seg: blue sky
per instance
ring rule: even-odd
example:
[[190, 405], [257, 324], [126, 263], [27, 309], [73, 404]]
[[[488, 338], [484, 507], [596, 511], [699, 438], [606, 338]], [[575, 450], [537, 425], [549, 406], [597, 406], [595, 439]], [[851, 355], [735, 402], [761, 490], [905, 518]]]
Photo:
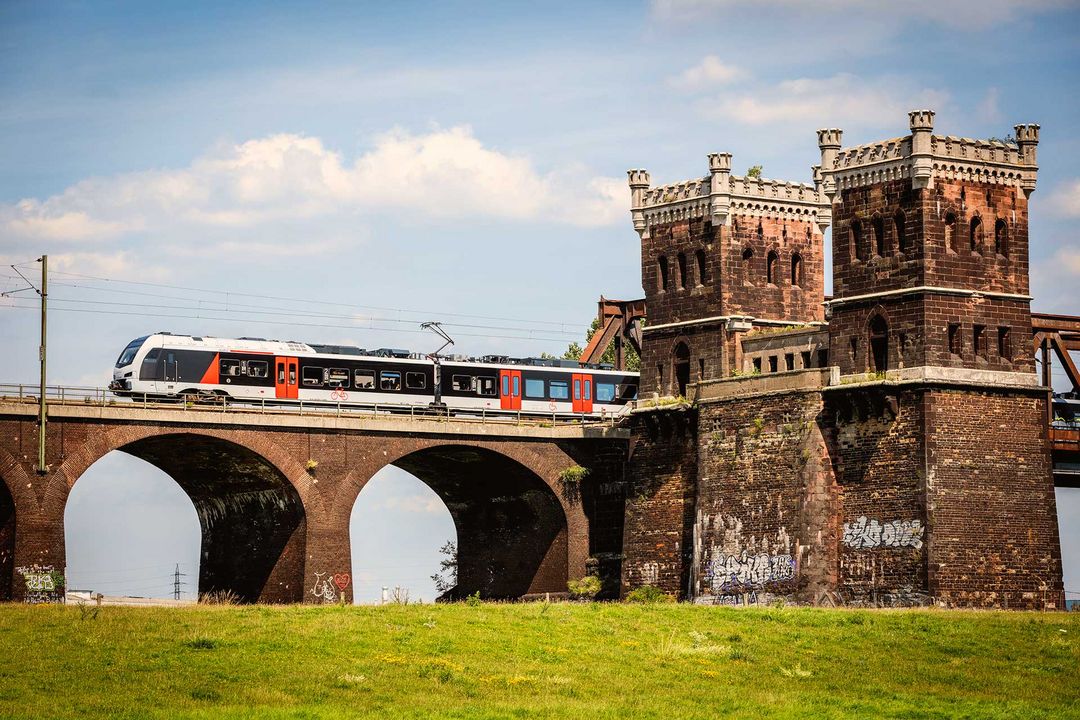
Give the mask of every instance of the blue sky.
[[[590, 321], [598, 296], [639, 297], [638, 242], [629, 221], [625, 169], [647, 167], [657, 183], [705, 174], [707, 152], [732, 151], [737, 172], [760, 163], [769, 177], [806, 181], [819, 157], [814, 130], [841, 126], [846, 145], [902, 135], [909, 108], [933, 107], [937, 132], [975, 137], [1006, 136], [1018, 121], [1042, 124], [1039, 185], [1032, 201], [1032, 281], [1036, 310], [1080, 313], [1080, 127], [1080, 6], [1051, 0], [913, 0], [898, 6], [842, 0], [658, 0], [652, 3], [323, 3], [316, 9], [300, 3], [3, 3], [0, 7], [0, 256], [3, 267], [48, 253], [57, 271], [210, 290], [312, 298], [335, 304], [344, 321], [284, 324], [231, 310], [224, 320], [146, 317], [154, 304], [213, 308], [222, 295], [117, 285], [149, 295], [103, 293], [101, 283], [57, 274], [51, 340], [53, 381], [98, 386], [127, 340], [155, 329], [222, 335], [258, 335], [424, 349], [432, 342], [414, 331], [413, 321], [454, 318], [483, 328], [456, 328], [461, 352], [527, 354], [559, 350]], [[0, 362], [0, 381], [36, 378], [36, 317], [24, 299], [0, 306], [0, 332], [9, 350]], [[1072, 529], [1080, 525], [1080, 503], [1059, 492]], [[400, 473], [394, 486], [404, 498], [422, 493]], [[397, 511], [421, 525], [436, 513], [409, 513], [403, 501]], [[64, 312], [65, 308], [135, 312], [131, 315]], [[1071, 588], [1080, 585], [1080, 558], [1071, 561]], [[143, 303], [135, 308], [89, 302]], [[0, 290], [19, 284], [2, 276]]]

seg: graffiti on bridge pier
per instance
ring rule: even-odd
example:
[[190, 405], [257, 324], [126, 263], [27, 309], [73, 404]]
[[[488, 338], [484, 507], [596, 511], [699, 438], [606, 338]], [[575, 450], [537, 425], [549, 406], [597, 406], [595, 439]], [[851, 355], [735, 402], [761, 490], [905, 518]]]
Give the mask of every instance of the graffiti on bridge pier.
[[32, 565], [15, 568], [16, 575], [22, 575], [25, 585], [25, 602], [31, 604], [54, 603], [60, 603], [64, 601], [65, 585], [64, 574], [50, 565]]
[[706, 579], [714, 594], [737, 596], [741, 598], [742, 591], [749, 591], [753, 588], [762, 588], [768, 583], [789, 581], [795, 577], [795, 561], [791, 555], [770, 555], [765, 553], [750, 555], [744, 550], [740, 555], [717, 554], [711, 559], [706, 569]]
[[844, 524], [843, 543], [849, 547], [856, 549], [869, 549], [881, 547], [894, 548], [909, 548], [919, 549], [924, 545], [922, 540], [924, 528], [919, 520], [902, 521], [898, 520], [882, 523], [875, 519], [860, 516], [855, 522]]

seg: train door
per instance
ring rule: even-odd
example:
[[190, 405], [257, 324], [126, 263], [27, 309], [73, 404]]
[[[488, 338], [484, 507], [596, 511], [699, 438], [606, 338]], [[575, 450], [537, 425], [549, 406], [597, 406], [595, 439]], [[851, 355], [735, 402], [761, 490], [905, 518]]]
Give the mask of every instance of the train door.
[[572, 410], [576, 413], [591, 413], [593, 410], [593, 379], [591, 375], [574, 373], [572, 377]]
[[290, 357], [275, 357], [275, 379], [276, 397], [280, 399], [298, 399], [298, 359]]
[[521, 371], [517, 370], [500, 370], [500, 408], [506, 410], [521, 410], [521, 398], [522, 386]]

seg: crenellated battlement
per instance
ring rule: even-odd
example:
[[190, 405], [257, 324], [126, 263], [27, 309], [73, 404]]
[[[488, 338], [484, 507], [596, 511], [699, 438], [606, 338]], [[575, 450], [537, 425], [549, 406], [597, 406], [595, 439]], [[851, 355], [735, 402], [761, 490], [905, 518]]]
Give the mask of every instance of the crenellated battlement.
[[891, 180], [911, 178], [916, 188], [933, 187], [934, 177], [954, 179], [958, 178], [987, 183], [1017, 186], [1029, 195], [1034, 189], [1037, 175], [1036, 152], [1039, 136], [1039, 126], [1035, 124], [1021, 124], [1014, 126], [1016, 143], [933, 134], [934, 111], [918, 110], [909, 113], [910, 135], [847, 148], [840, 147], [841, 131], [836, 129], [818, 130], [818, 141], [822, 156], [823, 192], [832, 199], [837, 191], [870, 185]]
[[726, 224], [734, 209], [739, 215], [815, 221], [824, 232], [830, 221], [829, 204], [820, 189], [818, 169], [814, 167], [815, 185], [764, 178], [730, 175], [731, 155], [727, 153], [713, 153], [708, 156], [710, 175], [671, 184], [649, 187], [649, 174], [643, 170], [627, 171], [633, 198], [631, 208], [635, 229], [643, 236], [653, 226], [687, 219], [708, 217], [717, 225]]

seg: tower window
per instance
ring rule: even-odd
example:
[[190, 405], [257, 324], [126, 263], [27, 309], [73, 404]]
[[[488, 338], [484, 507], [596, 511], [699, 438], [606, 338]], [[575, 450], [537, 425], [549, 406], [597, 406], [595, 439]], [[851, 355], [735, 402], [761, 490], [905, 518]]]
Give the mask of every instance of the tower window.
[[946, 214], [944, 221], [944, 230], [945, 246], [947, 250], [955, 253], [959, 252], [959, 241], [955, 232], [956, 226], [956, 216], [951, 212]]
[[660, 256], [658, 260], [658, 276], [659, 286], [658, 290], [662, 292], [666, 290], [668, 286], [668, 259], [664, 256]]
[[791, 263], [791, 285], [798, 287], [802, 287], [803, 278], [802, 267], [802, 257], [798, 254], [794, 254]]
[[994, 244], [996, 254], [1008, 257], [1008, 228], [1005, 220], [999, 218], [995, 223]]
[[885, 372], [888, 368], [888, 324], [881, 315], [876, 315], [869, 324], [869, 336], [870, 358], [872, 363], [871, 372]]
[[698, 377], [699, 381], [703, 381], [705, 378], [705, 358], [698, 358]]
[[829, 366], [829, 353], [828, 349], [819, 349], [817, 352], [817, 363], [818, 367], [824, 368]]
[[760, 357], [755, 357], [752, 362], [755, 373], [760, 374], [762, 369], [762, 362]]
[[1011, 360], [1011, 348], [1010, 327], [998, 327], [998, 354], [1001, 359], [1006, 360]]
[[865, 260], [865, 255], [863, 246], [862, 227], [860, 220], [852, 220], [849, 230], [849, 239], [851, 258], [859, 260]]
[[767, 282], [770, 284], [776, 284], [778, 279], [777, 276], [778, 256], [775, 251], [769, 251], [767, 258]]
[[858, 340], [855, 336], [850, 339], [850, 359], [854, 365], [856, 360], [858, 352]]
[[880, 257], [886, 256], [886, 248], [884, 228], [884, 224], [883, 220], [879, 215], [875, 215], [871, 221], [874, 245], [873, 246], [875, 254]]
[[970, 238], [970, 250], [973, 252], [978, 252], [982, 239], [982, 225], [981, 220], [977, 215], [971, 218], [969, 240]]
[[897, 246], [900, 252], [907, 253], [910, 249], [910, 245], [906, 233], [906, 218], [903, 211], [897, 211], [894, 217], [894, 231]]
[[687, 263], [685, 254], [679, 253], [677, 257], [679, 289], [685, 289], [687, 282]]
[[769, 366], [769, 373], [776, 373], [778, 370], [778, 356], [773, 355], [768, 358]]
[[794, 353], [785, 353], [785, 371], [793, 371], [795, 368], [795, 358]]
[[985, 326], [979, 325], [973, 325], [973, 349], [976, 356], [981, 357], [985, 359], [987, 356], [986, 337]]
[[952, 323], [948, 325], [948, 342], [949, 352], [953, 355], [958, 357], [962, 355], [962, 342], [960, 332], [960, 325], [957, 323]]
[[804, 369], [812, 367], [812, 357], [810, 351], [802, 351], [801, 356], [802, 366]]
[[752, 265], [754, 254], [752, 249], [746, 248], [743, 252], [742, 257], [743, 277], [745, 283], [752, 284]]
[[700, 286], [705, 285], [707, 281], [706, 272], [706, 259], [704, 250], [698, 249], [695, 254], [697, 274], [697, 284]]

